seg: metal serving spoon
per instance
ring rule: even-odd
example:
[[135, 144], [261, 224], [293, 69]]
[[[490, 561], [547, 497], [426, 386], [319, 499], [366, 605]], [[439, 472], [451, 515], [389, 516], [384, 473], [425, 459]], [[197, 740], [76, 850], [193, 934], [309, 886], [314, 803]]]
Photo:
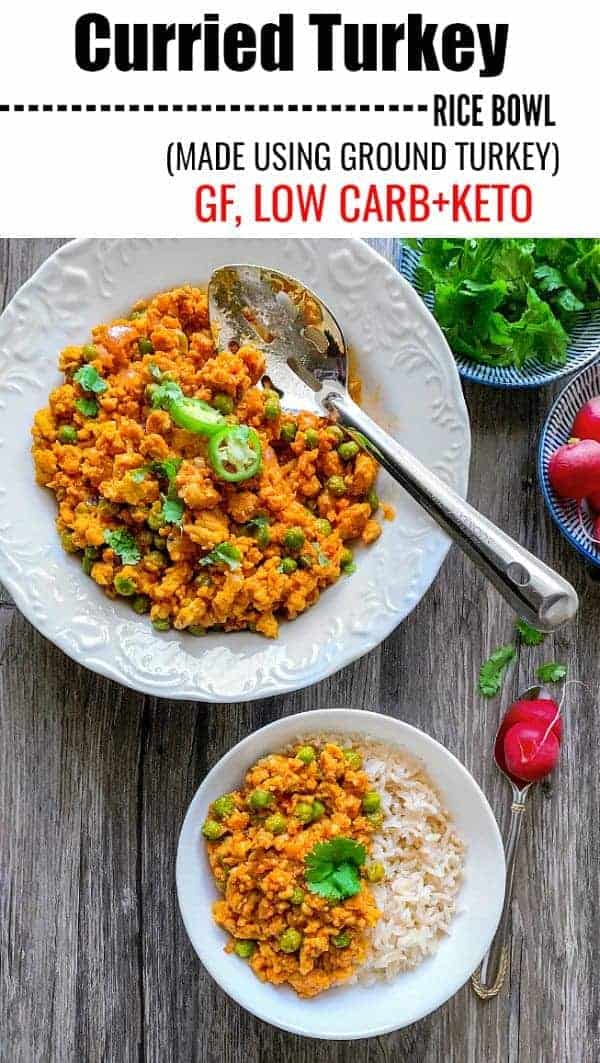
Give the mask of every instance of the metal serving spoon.
[[209, 286], [209, 312], [215, 342], [219, 350], [235, 349], [247, 342], [261, 349], [266, 356], [268, 376], [263, 382], [281, 392], [286, 409], [307, 409], [321, 416], [331, 416], [398, 481], [475, 563], [520, 616], [544, 632], [551, 632], [575, 616], [578, 605], [577, 593], [569, 583], [478, 512], [368, 416], [350, 397], [347, 388], [348, 362], [346, 344], [339, 324], [322, 301], [301, 283], [278, 272], [253, 265], [229, 265], [215, 270]]
[[[484, 958], [478, 973], [472, 974], [471, 981], [475, 993], [482, 999], [489, 999], [497, 995], [502, 988], [508, 971], [509, 962], [508, 937], [515, 867], [527, 798], [534, 783], [520, 782], [507, 773], [498, 759], [495, 745], [494, 757], [497, 768], [510, 784], [512, 792], [511, 817], [505, 846], [506, 874], [505, 897], [498, 927], [487, 954]], [[522, 693], [515, 701], [532, 700], [540, 698], [549, 698], [553, 696], [543, 687], [535, 686]]]

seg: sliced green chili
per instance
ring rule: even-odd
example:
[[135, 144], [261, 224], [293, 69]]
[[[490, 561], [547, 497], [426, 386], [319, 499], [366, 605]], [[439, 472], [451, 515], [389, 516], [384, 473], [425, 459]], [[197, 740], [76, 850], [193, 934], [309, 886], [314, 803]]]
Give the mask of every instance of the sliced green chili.
[[223, 415], [216, 409], [199, 399], [184, 397], [179, 399], [174, 399], [168, 403], [168, 411], [175, 424], [184, 429], [193, 433], [208, 436], [222, 428], [225, 423]]
[[238, 483], [251, 478], [260, 470], [262, 458], [262, 451], [259, 437], [255, 430], [245, 425], [234, 425], [221, 428], [210, 437], [208, 448], [208, 457], [217, 476], [227, 482]]

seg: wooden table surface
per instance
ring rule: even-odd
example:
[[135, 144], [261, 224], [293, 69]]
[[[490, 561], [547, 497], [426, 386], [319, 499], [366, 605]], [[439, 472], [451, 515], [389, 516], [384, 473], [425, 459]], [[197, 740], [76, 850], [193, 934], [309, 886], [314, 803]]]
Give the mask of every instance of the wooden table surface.
[[[482, 1004], [467, 986], [435, 1013], [407, 1030], [369, 1041], [320, 1043], [285, 1034], [245, 1013], [214, 984], [193, 953], [179, 916], [173, 882], [177, 836], [186, 808], [207, 770], [240, 738], [280, 716], [316, 707], [351, 706], [378, 710], [418, 725], [447, 746], [474, 773], [504, 826], [509, 806], [509, 790], [493, 768], [490, 755], [502, 701], [485, 702], [475, 691], [479, 664], [491, 651], [512, 638], [512, 618], [507, 607], [454, 547], [425, 600], [381, 647], [328, 680], [288, 697], [232, 706], [175, 703], [133, 693], [76, 665], [32, 629], [0, 587], [0, 1058], [15, 1063], [118, 1061], [246, 1063], [286, 1059], [289, 1063], [369, 1061], [385, 1063], [576, 1063], [600, 1059], [600, 981], [597, 970], [600, 930], [598, 855], [599, 793], [597, 758], [600, 637], [598, 590], [582, 564], [552, 528], [536, 485], [536, 439], [554, 390], [511, 392], [469, 387], [467, 397], [473, 429], [470, 500], [574, 582], [582, 601], [577, 621], [539, 650], [521, 650], [503, 699], [527, 686], [539, 660], [568, 661], [571, 678], [582, 682], [569, 691], [566, 748], [553, 790], [535, 792], [528, 817], [515, 887], [510, 979], [498, 999]], [[61, 240], [0, 241], [0, 297], [6, 302]], [[395, 241], [373, 241], [392, 257]]]

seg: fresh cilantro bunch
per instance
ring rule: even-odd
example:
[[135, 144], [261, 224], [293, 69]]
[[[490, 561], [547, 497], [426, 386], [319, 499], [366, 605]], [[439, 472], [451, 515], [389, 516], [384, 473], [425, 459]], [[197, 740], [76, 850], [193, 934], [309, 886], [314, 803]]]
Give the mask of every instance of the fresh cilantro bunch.
[[305, 858], [305, 877], [308, 890], [332, 902], [337, 902], [353, 896], [359, 892], [360, 888], [359, 868], [364, 864], [366, 855], [364, 847], [359, 843], [341, 836], [326, 842], [316, 844]]
[[533, 357], [548, 365], [565, 364], [569, 331], [578, 312], [600, 306], [600, 240], [588, 239], [428, 239], [406, 241], [422, 253], [414, 281], [421, 291], [434, 294], [434, 313], [453, 351], [476, 362], [494, 366], [520, 366]]

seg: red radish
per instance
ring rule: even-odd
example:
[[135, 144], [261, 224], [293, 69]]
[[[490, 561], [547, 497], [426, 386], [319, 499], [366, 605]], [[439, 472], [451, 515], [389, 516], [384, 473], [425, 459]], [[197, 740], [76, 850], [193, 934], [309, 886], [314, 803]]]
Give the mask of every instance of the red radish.
[[496, 761], [504, 771], [508, 771], [504, 749], [504, 737], [509, 728], [518, 723], [540, 722], [546, 728], [552, 725], [552, 730], [559, 742], [562, 740], [562, 722], [559, 707], [553, 699], [547, 698], [540, 698], [536, 699], [524, 699], [514, 702], [507, 711], [502, 721], [496, 737], [494, 753]]
[[561, 446], [552, 456], [548, 468], [549, 481], [558, 497], [580, 500], [600, 489], [600, 443], [594, 440], [578, 439]]
[[506, 732], [504, 738], [504, 756], [509, 773], [521, 781], [528, 782], [538, 781], [548, 775], [555, 767], [558, 761], [560, 750], [560, 745], [555, 733], [540, 720], [514, 723]]
[[577, 414], [573, 426], [571, 435], [581, 439], [586, 439], [600, 441], [600, 396], [595, 396], [583, 405]]

